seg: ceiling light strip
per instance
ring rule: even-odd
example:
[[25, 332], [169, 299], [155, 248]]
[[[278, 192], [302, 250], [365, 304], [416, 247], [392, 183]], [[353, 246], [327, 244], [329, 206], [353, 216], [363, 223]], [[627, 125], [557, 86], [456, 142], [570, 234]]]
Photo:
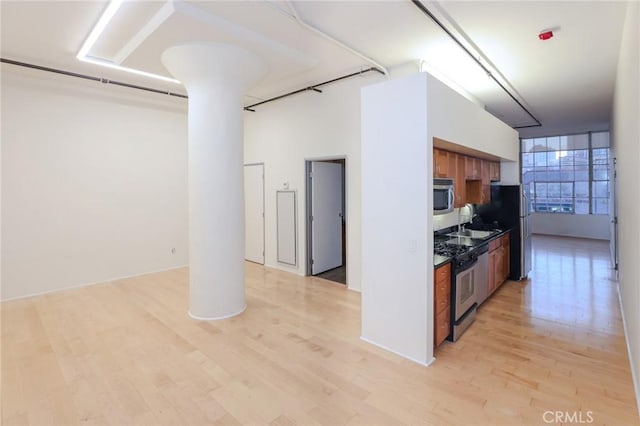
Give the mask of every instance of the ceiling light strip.
[[89, 63], [105, 67], [135, 74], [177, 84], [180, 84], [179, 80], [119, 65], [111, 61], [91, 56], [88, 53], [95, 44], [111, 20], [115, 15], [122, 4], [124, 0], [112, 0], [109, 4], [83, 44], [81, 48], [76, 56], [78, 60]]
[[542, 126], [542, 123], [517, 99], [491, 72], [459, 39], [439, 20], [418, 0], [411, 0], [416, 7], [426, 15], [444, 31], [464, 52], [468, 54], [471, 59], [487, 73], [488, 77], [492, 79], [524, 112], [537, 123], [534, 125], [520, 126], [512, 127], [515, 129], [538, 127]]

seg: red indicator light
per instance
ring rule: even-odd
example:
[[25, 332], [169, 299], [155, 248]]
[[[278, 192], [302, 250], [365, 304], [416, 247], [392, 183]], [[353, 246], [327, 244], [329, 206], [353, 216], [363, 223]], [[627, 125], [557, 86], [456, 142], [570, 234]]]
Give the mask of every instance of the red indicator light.
[[547, 31], [540, 32], [538, 36], [540, 40], [547, 40], [553, 37], [553, 32], [549, 30]]

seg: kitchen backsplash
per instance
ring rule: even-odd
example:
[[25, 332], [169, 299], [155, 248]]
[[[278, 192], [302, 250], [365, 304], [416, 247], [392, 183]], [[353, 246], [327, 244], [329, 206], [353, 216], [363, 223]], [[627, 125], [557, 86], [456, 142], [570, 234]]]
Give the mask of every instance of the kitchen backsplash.
[[459, 208], [454, 209], [452, 213], [437, 215], [433, 216], [434, 231], [453, 226], [456, 226], [458, 223], [458, 219], [460, 216], [460, 222], [465, 223], [470, 222], [472, 217], [473, 211], [473, 205], [467, 205], [467, 206]]

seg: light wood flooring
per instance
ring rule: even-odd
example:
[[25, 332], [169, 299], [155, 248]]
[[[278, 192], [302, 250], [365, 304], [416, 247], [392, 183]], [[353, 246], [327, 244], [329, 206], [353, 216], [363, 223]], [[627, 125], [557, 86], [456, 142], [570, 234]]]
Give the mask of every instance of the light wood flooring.
[[479, 310], [477, 320], [458, 342], [441, 345], [431, 368], [423, 367], [360, 341], [360, 294], [319, 278], [305, 278], [247, 263], [247, 311], [240, 316], [219, 322], [196, 322], [187, 316], [187, 270], [181, 269], [10, 302], [2, 303], [2, 425], [132, 425], [264, 425], [356, 425], [445, 424], [478, 425], [545, 424], [545, 411], [577, 413], [594, 424], [639, 425], [615, 284], [611, 279], [606, 242], [536, 236], [532, 280], [505, 283]]

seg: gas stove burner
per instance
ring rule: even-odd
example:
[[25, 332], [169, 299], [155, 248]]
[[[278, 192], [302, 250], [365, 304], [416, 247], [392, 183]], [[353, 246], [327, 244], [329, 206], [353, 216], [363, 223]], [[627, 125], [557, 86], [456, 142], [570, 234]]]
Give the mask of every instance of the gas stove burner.
[[460, 245], [456, 245], [446, 244], [445, 242], [435, 243], [434, 252], [439, 255], [444, 256], [451, 257], [460, 255], [469, 252], [469, 247], [464, 246]]

